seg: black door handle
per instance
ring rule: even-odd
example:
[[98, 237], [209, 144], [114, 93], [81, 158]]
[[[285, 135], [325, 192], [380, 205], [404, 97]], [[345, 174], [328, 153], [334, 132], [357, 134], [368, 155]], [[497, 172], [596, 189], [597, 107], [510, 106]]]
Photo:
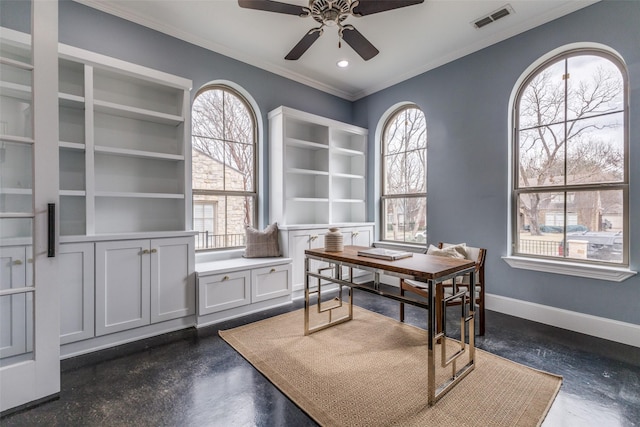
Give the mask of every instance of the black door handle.
[[55, 257], [55, 203], [49, 203], [48, 206], [47, 219], [48, 217], [48, 244], [47, 257]]

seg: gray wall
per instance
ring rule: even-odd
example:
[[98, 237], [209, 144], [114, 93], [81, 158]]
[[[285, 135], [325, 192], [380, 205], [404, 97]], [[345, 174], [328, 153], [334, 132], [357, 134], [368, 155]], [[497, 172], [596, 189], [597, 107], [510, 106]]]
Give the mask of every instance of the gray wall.
[[[630, 250], [631, 268], [637, 272], [640, 267], [640, 194], [640, 121], [638, 117], [640, 109], [640, 1], [605, 1], [594, 5], [369, 96], [354, 103], [354, 124], [370, 129], [369, 152], [376, 153], [374, 134], [383, 113], [397, 102], [414, 101], [426, 114], [428, 137], [428, 218], [429, 242], [463, 242], [488, 248], [486, 284], [489, 293], [632, 323], [640, 324], [640, 275], [619, 283], [536, 272], [511, 268], [500, 258], [507, 254], [508, 189], [508, 110], [509, 98], [518, 78], [536, 60], [550, 51], [566, 44], [577, 42], [596, 42], [610, 46], [622, 55], [627, 64], [631, 89], [630, 140], [630, 213], [631, 217]], [[369, 181], [368, 194], [372, 203], [370, 220], [378, 219], [373, 183]], [[378, 171], [378, 166], [371, 157], [368, 166], [370, 171]]]

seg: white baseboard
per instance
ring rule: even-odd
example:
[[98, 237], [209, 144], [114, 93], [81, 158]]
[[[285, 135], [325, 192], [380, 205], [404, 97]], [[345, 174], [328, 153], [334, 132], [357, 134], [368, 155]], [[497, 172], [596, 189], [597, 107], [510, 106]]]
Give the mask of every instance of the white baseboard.
[[486, 309], [569, 330], [609, 340], [633, 346], [640, 347], [640, 325], [618, 321], [600, 317], [529, 302], [491, 294], [486, 294], [485, 299]]

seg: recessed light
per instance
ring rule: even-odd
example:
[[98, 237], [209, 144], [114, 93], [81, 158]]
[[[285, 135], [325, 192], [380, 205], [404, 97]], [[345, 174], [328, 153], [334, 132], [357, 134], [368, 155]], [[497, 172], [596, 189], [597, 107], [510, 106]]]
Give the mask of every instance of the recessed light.
[[340, 68], [344, 68], [348, 67], [349, 63], [347, 60], [339, 60], [336, 65]]

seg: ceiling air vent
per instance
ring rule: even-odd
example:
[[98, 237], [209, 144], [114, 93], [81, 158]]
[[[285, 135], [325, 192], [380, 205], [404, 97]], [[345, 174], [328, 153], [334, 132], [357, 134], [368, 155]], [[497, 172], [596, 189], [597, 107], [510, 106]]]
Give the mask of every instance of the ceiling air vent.
[[514, 13], [513, 8], [509, 5], [505, 5], [505, 6], [493, 12], [486, 16], [480, 18], [476, 20], [472, 23], [477, 29], [481, 28], [496, 21], [497, 20]]

